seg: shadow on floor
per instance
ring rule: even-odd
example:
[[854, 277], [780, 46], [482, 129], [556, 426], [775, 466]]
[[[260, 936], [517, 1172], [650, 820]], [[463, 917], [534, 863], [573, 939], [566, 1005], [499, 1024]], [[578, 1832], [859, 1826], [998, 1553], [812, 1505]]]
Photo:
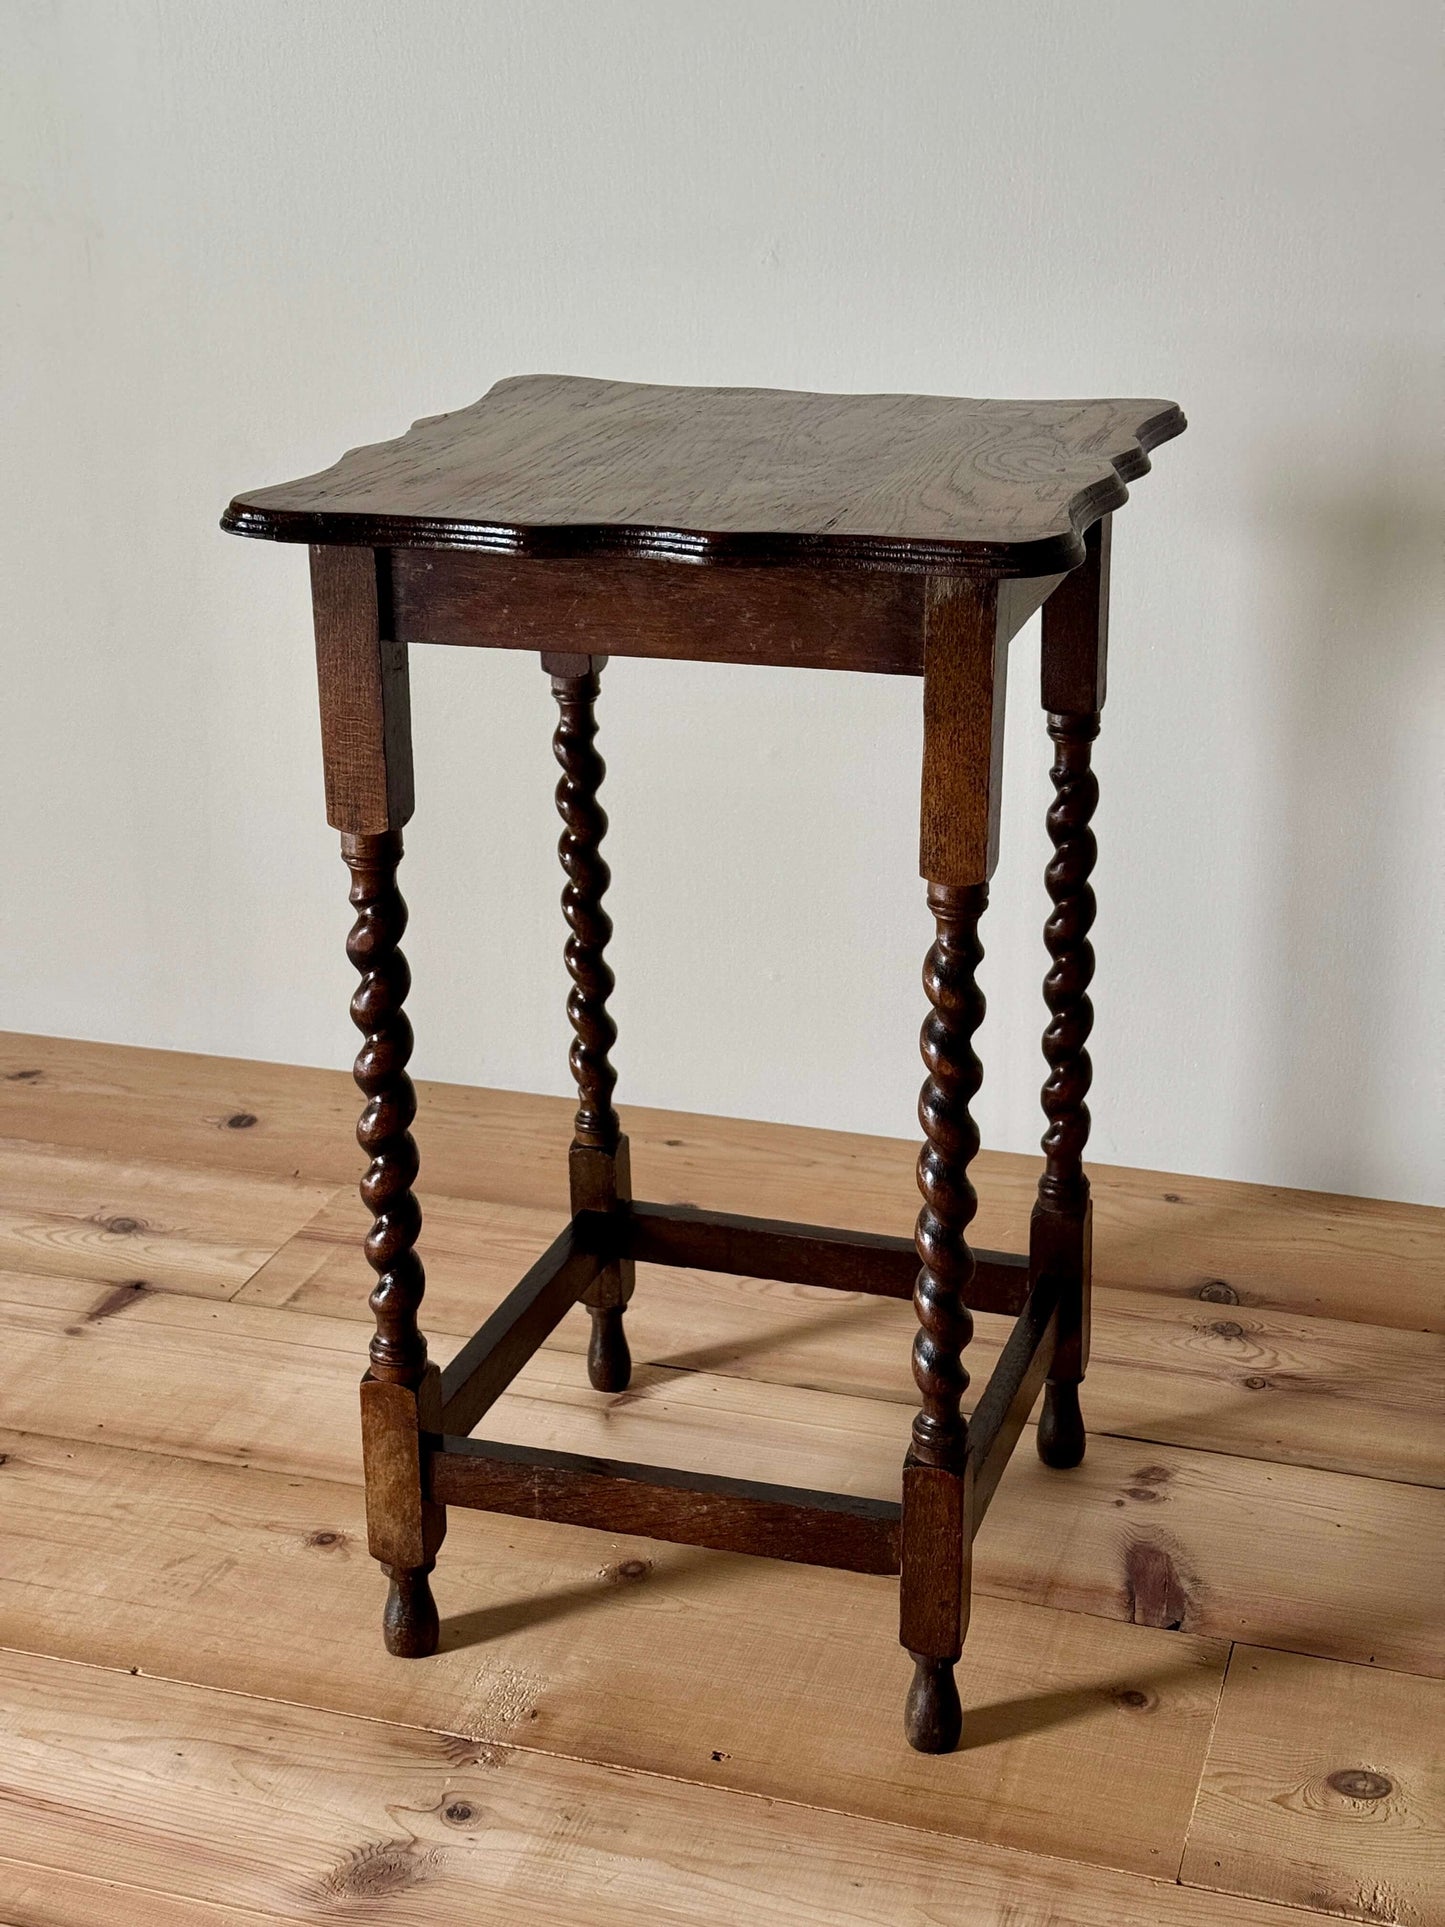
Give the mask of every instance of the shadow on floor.
[[595, 1577], [583, 1582], [443, 1618], [438, 1651], [447, 1652], [485, 1644], [513, 1633], [610, 1605], [621, 1594], [642, 1583], [670, 1588], [685, 1580], [692, 1589], [722, 1575], [734, 1562], [734, 1556], [699, 1548], [671, 1548], [665, 1566], [645, 1557], [632, 1557], [600, 1569]]
[[[1110, 1682], [1025, 1695], [979, 1707], [965, 1707], [960, 1751], [967, 1752], [1097, 1717], [1109, 1705], [1145, 1712], [1155, 1703], [1158, 1690], [1177, 1682], [1200, 1678], [1197, 1657], [1138, 1676], [1130, 1675], [1127, 1685]], [[967, 1671], [967, 1647], [960, 1665], [961, 1676]]]

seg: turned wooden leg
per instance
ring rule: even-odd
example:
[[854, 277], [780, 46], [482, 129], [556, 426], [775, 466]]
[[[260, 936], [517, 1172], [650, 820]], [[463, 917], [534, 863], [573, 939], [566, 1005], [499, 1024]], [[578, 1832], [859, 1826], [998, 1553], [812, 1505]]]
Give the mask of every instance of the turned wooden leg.
[[366, 1100], [356, 1135], [370, 1160], [360, 1192], [374, 1219], [365, 1252], [378, 1277], [370, 1300], [377, 1324], [360, 1396], [369, 1549], [390, 1579], [383, 1627], [387, 1648], [402, 1657], [434, 1652], [439, 1632], [428, 1579], [446, 1529], [446, 1510], [426, 1497], [425, 1434], [440, 1432], [440, 1380], [417, 1323], [425, 1276], [415, 1250], [421, 1216], [412, 1188], [419, 1161], [411, 1130], [416, 1098], [406, 1070], [413, 1039], [403, 1008], [410, 977], [400, 947], [407, 911], [396, 884], [402, 828], [413, 812], [413, 790], [407, 653], [384, 634], [377, 556], [368, 548], [313, 547], [311, 575], [328, 821], [341, 832], [356, 917], [347, 952], [361, 976], [350, 1009], [364, 1040], [354, 1072]]
[[919, 1752], [950, 1752], [960, 1740], [962, 1715], [954, 1674], [970, 1618], [972, 1474], [962, 1399], [970, 1379], [962, 1361], [974, 1327], [965, 1299], [976, 1265], [966, 1235], [978, 1205], [968, 1170], [980, 1142], [970, 1108], [983, 1076], [972, 1042], [985, 1010], [976, 975], [982, 953], [978, 931], [997, 851], [1006, 650], [1012, 619], [994, 584], [943, 580], [930, 584], [925, 610], [924, 743], [920, 864], [936, 929], [922, 975], [929, 1006], [920, 1043], [927, 1072], [918, 1107], [924, 1141], [917, 1168], [922, 1205], [914, 1235], [921, 1267], [913, 1296], [918, 1322], [911, 1363], [921, 1399], [904, 1465], [900, 1560], [900, 1641], [915, 1663], [905, 1708], [906, 1739]]
[[[612, 1102], [617, 1077], [609, 1057], [618, 1032], [606, 1004], [616, 981], [604, 955], [613, 928], [602, 902], [611, 875], [600, 848], [608, 821], [598, 797], [606, 766], [596, 747], [596, 700], [603, 657], [548, 655], [543, 658], [560, 712], [552, 747], [561, 771], [555, 798], [563, 824], [558, 851], [566, 879], [561, 899], [569, 933], [564, 955], [572, 984], [567, 1011], [574, 1033], [570, 1062], [579, 1097], [569, 1162], [572, 1209], [608, 1212], [631, 1198], [628, 1147]], [[615, 1393], [628, 1387], [632, 1365], [622, 1316], [634, 1290], [635, 1266], [629, 1258], [608, 1264], [582, 1298], [593, 1323], [588, 1352], [589, 1381], [596, 1390]]]
[[1097, 909], [1090, 881], [1097, 854], [1091, 823], [1099, 795], [1090, 760], [1104, 698], [1110, 528], [1108, 518], [1087, 532], [1085, 561], [1045, 603], [1043, 629], [1043, 696], [1054, 754], [1051, 776], [1054, 792], [1046, 821], [1053, 850], [1044, 876], [1052, 907], [1044, 929], [1050, 963], [1043, 987], [1050, 1018], [1042, 1041], [1048, 1072], [1041, 1094], [1047, 1125], [1042, 1141], [1045, 1161], [1031, 1223], [1030, 1252], [1032, 1278], [1051, 1275], [1060, 1285], [1058, 1341], [1035, 1436], [1040, 1459], [1053, 1469], [1075, 1468], [1085, 1455], [1086, 1435], [1078, 1394], [1088, 1359], [1091, 1276], [1092, 1210], [1083, 1159], [1091, 1124], [1086, 1100], [1093, 1073], [1087, 1045], [1094, 1016], [1088, 992], [1095, 966], [1089, 935]]
[[907, 1738], [920, 1751], [949, 1752], [960, 1738], [961, 1710], [952, 1669], [961, 1653], [967, 1620], [970, 1544], [967, 1466], [968, 1427], [960, 1406], [969, 1381], [962, 1356], [973, 1335], [973, 1319], [964, 1299], [976, 1265], [965, 1236], [978, 1204], [967, 1170], [980, 1142], [969, 1106], [981, 1083], [981, 1066], [970, 1042], [985, 1012], [975, 976], [981, 953], [977, 924], [987, 901], [987, 884], [965, 887], [931, 886], [928, 894], [938, 933], [925, 963], [924, 984], [931, 1008], [920, 1037], [927, 1071], [918, 1110], [925, 1140], [917, 1167], [923, 1202], [914, 1233], [921, 1267], [913, 1297], [919, 1325], [913, 1348], [913, 1374], [921, 1396], [904, 1473], [905, 1535], [901, 1636], [916, 1666], [904, 1713]]
[[423, 1657], [436, 1650], [439, 1623], [428, 1580], [445, 1528], [445, 1510], [424, 1500], [420, 1433], [440, 1430], [440, 1385], [417, 1320], [426, 1280], [415, 1247], [422, 1221], [413, 1188], [419, 1157], [410, 1129], [417, 1105], [407, 1069], [413, 1035], [402, 1007], [411, 978], [399, 945], [408, 914], [394, 877], [403, 848], [399, 830], [382, 834], [342, 836], [343, 855], [352, 875], [350, 900], [358, 913], [346, 949], [361, 978], [351, 1003], [351, 1016], [365, 1037], [354, 1067], [355, 1080], [367, 1099], [356, 1133], [370, 1160], [359, 1190], [374, 1219], [364, 1249], [377, 1278], [369, 1300], [376, 1322], [362, 1402], [371, 1548], [391, 1579], [382, 1625], [388, 1650], [399, 1657]]
[[1044, 931], [1051, 962], [1043, 990], [1051, 1016], [1042, 1044], [1049, 1071], [1041, 1096], [1048, 1123], [1042, 1142], [1046, 1158], [1031, 1226], [1031, 1268], [1036, 1277], [1050, 1272], [1062, 1282], [1059, 1340], [1044, 1396], [1037, 1431], [1037, 1448], [1044, 1463], [1062, 1470], [1078, 1465], [1085, 1453], [1085, 1432], [1077, 1393], [1086, 1365], [1091, 1227], [1089, 1189], [1082, 1162], [1090, 1125], [1086, 1098], [1092, 1072], [1086, 1044], [1093, 1020], [1088, 990], [1095, 964], [1088, 934], [1095, 916], [1095, 899], [1088, 880], [1095, 860], [1095, 840], [1089, 825], [1097, 800], [1097, 783], [1090, 767], [1090, 746], [1098, 732], [1099, 716], [1053, 713], [1047, 722], [1056, 750], [1052, 773], [1055, 795], [1047, 817], [1054, 853], [1046, 871], [1046, 885], [1054, 907]]

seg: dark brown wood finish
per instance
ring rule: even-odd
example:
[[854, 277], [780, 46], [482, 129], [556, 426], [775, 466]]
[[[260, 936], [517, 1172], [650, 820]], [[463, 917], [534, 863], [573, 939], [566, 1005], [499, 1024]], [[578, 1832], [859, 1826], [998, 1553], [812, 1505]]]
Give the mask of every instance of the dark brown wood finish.
[[1041, 1093], [1047, 1125], [1042, 1142], [1045, 1159], [1029, 1236], [1033, 1277], [1053, 1279], [1059, 1287], [1059, 1343], [1036, 1433], [1038, 1454], [1051, 1467], [1067, 1470], [1082, 1462], [1087, 1442], [1078, 1393], [1088, 1360], [1092, 1211], [1083, 1158], [1091, 1125], [1086, 1100], [1093, 1073], [1087, 1043], [1094, 1017], [1088, 992], [1095, 964], [1089, 937], [1097, 909], [1090, 880], [1097, 854], [1091, 824], [1099, 793], [1090, 758], [1105, 692], [1111, 517], [1089, 530], [1086, 561], [1045, 605], [1042, 649], [1042, 691], [1054, 756], [1051, 772], [1054, 796], [1046, 818], [1052, 849], [1044, 880], [1053, 907], [1044, 927], [1051, 962], [1043, 987], [1050, 1018], [1042, 1042], [1049, 1071]]
[[324, 473], [236, 497], [223, 524], [232, 531], [275, 539], [386, 548], [462, 548], [551, 557], [608, 553], [694, 561], [797, 563], [1042, 576], [1073, 568], [1083, 559], [1081, 530], [1126, 500], [1125, 483], [1148, 471], [1147, 450], [1183, 431], [1184, 418], [1174, 403], [1156, 400], [993, 401], [910, 395], [832, 395], [773, 390], [671, 388], [540, 374], [504, 380], [469, 408], [420, 420], [398, 440], [352, 451]]
[[[924, 667], [924, 612], [932, 589], [928, 576], [874, 570], [752, 566], [659, 568], [653, 561], [623, 556], [542, 559], [419, 549], [396, 549], [384, 573], [386, 631], [402, 643], [549, 651], [570, 645], [580, 654], [608, 655], [921, 675]], [[1010, 637], [1033, 615], [1061, 578], [1051, 576], [1002, 579], [997, 588], [1000, 625]]]
[[412, 1049], [411, 1030], [403, 1006], [411, 978], [399, 943], [406, 926], [406, 907], [395, 880], [403, 845], [399, 829], [375, 835], [343, 835], [341, 848], [352, 877], [350, 900], [358, 913], [346, 949], [361, 978], [350, 1011], [364, 1038], [353, 1072], [367, 1100], [357, 1127], [357, 1139], [370, 1160], [359, 1190], [374, 1220], [365, 1242], [366, 1258], [378, 1277], [369, 1299], [376, 1323], [362, 1398], [370, 1550], [388, 1571], [391, 1584], [383, 1622], [388, 1648], [400, 1656], [421, 1657], [435, 1649], [438, 1622], [427, 1579], [445, 1530], [445, 1513], [421, 1500], [418, 1434], [436, 1423], [439, 1412], [436, 1368], [430, 1364], [417, 1317], [426, 1281], [415, 1249], [422, 1218], [413, 1189], [419, 1157], [410, 1128], [416, 1113], [415, 1093], [406, 1068]]
[[378, 1279], [370, 1298], [377, 1325], [360, 1394], [369, 1548], [390, 1578], [382, 1628], [388, 1649], [399, 1656], [421, 1657], [435, 1650], [439, 1623], [428, 1580], [446, 1529], [445, 1511], [423, 1495], [421, 1437], [440, 1423], [439, 1374], [429, 1362], [417, 1316], [426, 1280], [415, 1249], [421, 1215], [413, 1189], [419, 1161], [411, 1130], [417, 1102], [407, 1070], [413, 1039], [403, 1007], [411, 979], [400, 945], [408, 913], [395, 879], [402, 852], [402, 827], [413, 811], [413, 785], [407, 651], [383, 634], [380, 575], [376, 558], [367, 550], [312, 548], [310, 562], [328, 821], [339, 830], [356, 916], [346, 950], [360, 976], [350, 1013], [365, 1038], [353, 1072], [366, 1101], [356, 1132], [369, 1161], [360, 1193], [374, 1220], [364, 1248]]
[[932, 887], [956, 889], [986, 884], [996, 866], [1001, 805], [1004, 712], [1009, 626], [997, 582], [939, 578], [931, 584], [925, 615], [924, 728], [922, 768], [920, 872]]
[[1042, 1043], [1049, 1072], [1042, 1089], [1042, 1104], [1048, 1121], [1042, 1144], [1046, 1161], [1039, 1188], [1039, 1202], [1044, 1209], [1079, 1216], [1089, 1194], [1082, 1163], [1090, 1122], [1086, 1099], [1093, 1072], [1087, 1048], [1093, 1013], [1088, 991], [1095, 963], [1089, 937], [1097, 909], [1090, 880], [1097, 846], [1090, 826], [1098, 796], [1098, 784], [1090, 765], [1090, 748], [1100, 729], [1098, 715], [1049, 715], [1048, 730], [1056, 749], [1050, 775], [1055, 793], [1046, 818], [1053, 853], [1044, 877], [1053, 909], [1045, 924], [1045, 941], [1052, 963], [1044, 982], [1044, 997], [1051, 1015]]
[[440, 1374], [429, 1364], [414, 1387], [364, 1376], [361, 1387], [361, 1422], [369, 1549], [387, 1574], [389, 1586], [383, 1613], [383, 1638], [388, 1651], [397, 1657], [422, 1658], [436, 1651], [440, 1624], [429, 1581], [446, 1528], [446, 1509], [425, 1493], [425, 1441], [440, 1429]]
[[1085, 533], [1085, 563], [1058, 584], [1059, 593], [1050, 592], [1042, 625], [1041, 666], [1041, 702], [1045, 711], [1088, 715], [1103, 709], [1107, 674], [1108, 610], [1112, 543], [1112, 516], [1105, 516]]
[[651, 560], [622, 556], [539, 559], [449, 551], [397, 549], [391, 558], [389, 632], [405, 642], [540, 650], [568, 647], [610, 655], [788, 666], [851, 668], [890, 673], [920, 673], [924, 576], [832, 568], [787, 568], [737, 565], [724, 569], [658, 566]]
[[595, 702], [599, 691], [599, 666], [590, 658], [547, 658], [559, 718], [553, 737], [553, 752], [561, 771], [555, 795], [563, 827], [557, 848], [566, 879], [561, 902], [569, 930], [564, 955], [572, 985], [566, 1010], [575, 1036], [569, 1059], [578, 1094], [573, 1143], [607, 1152], [616, 1150], [621, 1124], [612, 1101], [618, 1079], [609, 1055], [618, 1035], [607, 1005], [616, 981], [604, 955], [613, 927], [602, 901], [611, 878], [600, 848], [608, 823], [598, 795], [606, 767], [596, 748]]
[[[569, 1163], [573, 1212], [610, 1212], [631, 1197], [629, 1153], [612, 1100], [617, 1080], [610, 1053], [618, 1034], [607, 1003], [616, 982], [605, 956], [613, 925], [602, 903], [611, 875], [600, 848], [609, 822], [598, 797], [606, 766], [596, 747], [596, 704], [605, 657], [546, 654], [543, 659], [560, 713], [552, 744], [561, 773], [554, 798], [563, 826], [558, 848], [566, 879], [561, 902], [569, 930], [564, 956], [572, 985], [566, 1010], [575, 1035], [569, 1060], [579, 1096]], [[630, 1256], [610, 1256], [583, 1296], [592, 1324], [588, 1355], [589, 1379], [595, 1390], [616, 1393], [627, 1389], [632, 1367], [622, 1316], [635, 1286], [635, 1267]]]
[[989, 886], [983, 882], [967, 885], [931, 884], [928, 894], [938, 933], [925, 961], [924, 984], [931, 1008], [920, 1037], [928, 1074], [920, 1093], [919, 1114], [925, 1138], [917, 1176], [924, 1201], [916, 1227], [919, 1270], [913, 1298], [920, 1328], [913, 1346], [913, 1373], [922, 1398], [903, 1472], [902, 1582], [900, 1590], [900, 1639], [916, 1663], [904, 1720], [910, 1743], [922, 1751], [947, 1751], [957, 1744], [962, 1718], [953, 1673], [967, 1627], [969, 1595], [968, 1425], [960, 1407], [970, 1379], [961, 1359], [974, 1331], [967, 1300], [975, 1268], [966, 1233], [978, 1207], [967, 1169], [980, 1144], [970, 1108], [983, 1074], [971, 1042], [985, 1012], [976, 972], [982, 953], [977, 933]]
[[915, 1233], [921, 1264], [913, 1298], [920, 1328], [914, 1342], [913, 1371], [922, 1398], [903, 1472], [900, 1638], [916, 1667], [905, 1710], [905, 1732], [918, 1751], [951, 1751], [961, 1732], [961, 1709], [953, 1674], [969, 1620], [973, 1468], [961, 1400], [970, 1380], [962, 1359], [974, 1331], [969, 1305], [977, 1265], [966, 1238], [978, 1204], [967, 1170], [980, 1143], [970, 1107], [983, 1075], [971, 1042], [985, 1014], [976, 974], [982, 954], [978, 931], [998, 850], [1008, 626], [996, 581], [961, 578], [931, 583], [926, 617], [920, 863], [937, 932], [922, 972], [929, 1007], [920, 1042], [927, 1072], [918, 1103], [924, 1140], [917, 1171], [923, 1202]]
[[619, 1533], [866, 1573], [896, 1574], [899, 1507], [895, 1503], [476, 1440], [445, 1437], [429, 1457], [429, 1490], [436, 1501]]
[[[628, 1251], [640, 1261], [911, 1300], [919, 1274], [916, 1240], [703, 1211], [694, 1207], [635, 1202], [624, 1223]], [[995, 1251], [974, 1251], [974, 1271], [965, 1288], [971, 1310], [1016, 1316], [1027, 1301], [1029, 1289], [1028, 1259]]]
[[310, 557], [317, 669], [322, 722], [323, 762], [328, 821], [344, 834], [377, 834], [402, 828], [412, 815], [414, 804], [407, 649], [384, 634], [376, 558], [367, 550], [313, 548]]
[[920, 1327], [913, 1346], [914, 1375], [923, 1403], [912, 1425], [912, 1453], [920, 1464], [961, 1467], [968, 1435], [960, 1404], [970, 1381], [961, 1358], [974, 1326], [965, 1300], [976, 1266], [965, 1235], [979, 1203], [967, 1172], [980, 1140], [969, 1107], [982, 1082], [982, 1069], [971, 1042], [984, 1017], [984, 1001], [976, 981], [982, 954], [977, 927], [988, 897], [986, 884], [968, 887], [934, 886], [928, 892], [938, 931], [925, 963], [924, 982], [931, 1008], [922, 1028], [922, 1049], [928, 1072], [920, 1094], [919, 1115], [926, 1139], [918, 1161], [918, 1180], [923, 1199], [915, 1235], [920, 1264], [913, 1297]]
[[349, 1009], [364, 1042], [354, 1064], [354, 1078], [367, 1100], [357, 1127], [357, 1138], [371, 1160], [361, 1182], [361, 1196], [374, 1218], [364, 1249], [378, 1280], [369, 1298], [377, 1326], [370, 1347], [372, 1377], [400, 1384], [415, 1384], [427, 1365], [427, 1347], [417, 1317], [424, 1290], [424, 1270], [415, 1248], [421, 1225], [420, 1207], [412, 1189], [420, 1161], [410, 1127], [416, 1115], [415, 1091], [406, 1069], [414, 1043], [403, 1005], [410, 986], [410, 971], [400, 945], [408, 913], [395, 879], [403, 848], [399, 830], [375, 836], [343, 836], [343, 856], [353, 878], [348, 898], [357, 912], [346, 953], [361, 976]]
[[[544, 376], [502, 382], [473, 407], [422, 421], [397, 441], [354, 451], [322, 475], [237, 498], [224, 526], [275, 540], [310, 542], [328, 813], [353, 874], [362, 1121], [377, 1333], [361, 1395], [370, 1547], [392, 1577], [384, 1633], [395, 1654], [430, 1653], [439, 1634], [428, 1582], [451, 1504], [900, 1577], [900, 1639], [916, 1662], [904, 1726], [915, 1748], [943, 1752], [958, 1743], [962, 1720], [954, 1672], [968, 1625], [971, 1545], [1042, 1385], [1039, 1450], [1050, 1466], [1075, 1465], [1085, 1446], [1077, 1390], [1088, 1356], [1090, 1212], [1086, 1174], [1094, 735], [1104, 692], [1111, 517], [1153, 447], [1185, 426], [1171, 402], [1011, 402], [664, 388]], [[597, 677], [608, 654], [922, 675], [924, 730], [919, 853], [937, 934], [925, 964], [922, 1208], [913, 1241], [632, 1200], [627, 1148], [615, 1107], [601, 759], [596, 750]], [[442, 1375], [428, 1362], [418, 1316], [422, 1290], [401, 899], [395, 877], [413, 797], [406, 651], [424, 644], [535, 649], [552, 677], [577, 1119], [570, 1155], [571, 1223]], [[595, 1321], [588, 1373], [599, 1391], [621, 1390], [631, 1370], [621, 1322], [638, 1260], [915, 1300], [914, 1369], [920, 1395], [898, 1505], [476, 1441], [468, 1433], [575, 1302]], [[979, 926], [998, 849], [1006, 653], [1011, 636], [1043, 605], [1042, 697], [1053, 742], [1045, 1159], [1026, 1257], [970, 1250], [977, 1061]], [[1018, 1320], [969, 1423], [962, 1410], [973, 1310], [1007, 1312]]]

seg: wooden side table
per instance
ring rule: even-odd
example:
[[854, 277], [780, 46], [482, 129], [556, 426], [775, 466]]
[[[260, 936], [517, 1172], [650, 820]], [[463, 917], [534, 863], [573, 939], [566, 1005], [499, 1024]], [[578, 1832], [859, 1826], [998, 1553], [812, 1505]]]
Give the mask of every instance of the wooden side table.
[[[905, 1731], [918, 1750], [951, 1750], [962, 1726], [954, 1673], [968, 1620], [971, 1543], [1041, 1388], [1038, 1452], [1050, 1467], [1076, 1466], [1086, 1447], [1078, 1394], [1089, 1351], [1090, 1201], [1085, 1173], [1096, 784], [1089, 763], [1104, 694], [1110, 519], [1155, 445], [1183, 431], [1180, 409], [1159, 400], [1020, 402], [668, 388], [552, 376], [505, 380], [473, 407], [421, 421], [396, 441], [351, 452], [324, 474], [238, 497], [222, 525], [241, 534], [310, 544], [328, 814], [350, 870], [361, 1120], [376, 1331], [361, 1392], [370, 1549], [391, 1577], [383, 1627], [390, 1652], [413, 1658], [435, 1651], [439, 1622], [428, 1582], [453, 1504], [900, 1578], [902, 1644], [915, 1660]], [[912, 1241], [635, 1201], [614, 1096], [601, 760], [595, 747], [599, 671], [610, 654], [922, 675], [921, 869], [937, 933], [924, 965], [921, 1209]], [[395, 878], [413, 802], [407, 651], [420, 643], [538, 650], [561, 712], [555, 735], [577, 1113], [570, 1162], [572, 1216], [555, 1241], [446, 1369], [431, 1365], [417, 1319], [423, 1291], [403, 933], [407, 915]], [[893, 1503], [485, 1442], [470, 1436], [491, 1405], [575, 1303], [591, 1315], [590, 1383], [619, 1392], [631, 1372], [624, 1322], [637, 1260], [906, 1298], [918, 1312], [912, 1362], [921, 1402]], [[979, 929], [998, 843], [1005, 660], [1010, 637], [1043, 605], [1042, 702], [1054, 751], [1049, 837], [1043, 1165], [1027, 1256], [970, 1250], [976, 1125]], [[961, 1412], [975, 1310], [1014, 1314], [1015, 1327], [969, 1420]]]

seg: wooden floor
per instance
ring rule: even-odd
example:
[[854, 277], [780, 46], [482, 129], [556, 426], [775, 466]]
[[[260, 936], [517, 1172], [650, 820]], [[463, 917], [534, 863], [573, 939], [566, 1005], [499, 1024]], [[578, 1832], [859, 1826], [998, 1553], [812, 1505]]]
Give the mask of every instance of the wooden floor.
[[[256, 1922], [754, 1924], [758, 1927], [1284, 1927], [1311, 1914], [1417, 1927], [1445, 1921], [1445, 1697], [1441, 1215], [1423, 1209], [1117, 1169], [1096, 1169], [1096, 1317], [1085, 1466], [1049, 1474], [1023, 1440], [983, 1529], [964, 1664], [965, 1750], [939, 1760], [905, 1747], [894, 1583], [454, 1511], [436, 1577], [444, 1650], [425, 1663], [389, 1660], [377, 1630], [384, 1584], [365, 1553], [355, 1395], [367, 1332], [352, 1086], [345, 1075], [17, 1036], [0, 1037], [0, 1698], [0, 1921], [5, 1927]], [[488, 1435], [869, 1494], [894, 1494], [912, 1407], [907, 1305], [643, 1267], [629, 1322], [638, 1369], [625, 1395], [588, 1391], [576, 1313], [487, 1421]], [[552, 1236], [565, 1209], [567, 1104], [433, 1085], [421, 1100], [428, 1331], [444, 1361]], [[640, 1195], [881, 1231], [907, 1229], [914, 1211], [911, 1145], [636, 1110], [626, 1114]], [[1022, 1249], [1034, 1172], [1031, 1159], [981, 1156], [979, 1242]], [[980, 1319], [976, 1378], [998, 1350], [997, 1321]]]

